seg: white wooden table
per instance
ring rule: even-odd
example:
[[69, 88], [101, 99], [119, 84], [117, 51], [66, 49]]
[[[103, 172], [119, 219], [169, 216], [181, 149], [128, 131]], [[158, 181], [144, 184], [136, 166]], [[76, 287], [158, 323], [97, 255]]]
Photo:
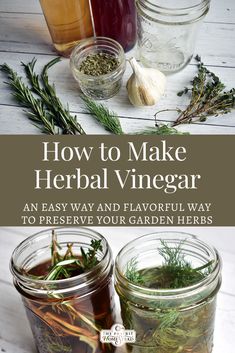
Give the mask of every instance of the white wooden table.
[[[56, 55], [52, 46], [44, 18], [42, 14], [38, 0], [0, 0], [0, 64], [6, 62], [16, 70], [21, 72], [20, 61], [28, 62], [35, 56], [38, 60], [38, 69]], [[235, 0], [211, 0], [211, 9], [200, 31], [195, 52], [202, 56], [203, 61], [222, 79], [229, 89], [235, 86]], [[121, 123], [126, 134], [141, 130], [146, 126], [154, 126], [153, 116], [156, 111], [167, 108], [183, 107], [187, 102], [187, 98], [177, 97], [176, 93], [189, 83], [196, 73], [196, 67], [193, 61], [189, 66], [179, 73], [169, 77], [166, 93], [157, 107], [140, 109], [132, 107], [128, 100], [125, 87], [125, 83], [130, 75], [130, 67], [126, 72], [123, 87], [119, 94], [107, 102], [107, 105], [121, 117]], [[68, 102], [72, 113], [76, 113], [79, 120], [88, 134], [98, 134], [107, 133], [89, 115], [84, 113], [77, 86], [70, 72], [68, 60], [65, 59], [50, 71], [50, 79], [55, 82], [58, 94], [64, 103]], [[20, 108], [12, 98], [9, 90], [3, 82], [5, 76], [0, 72], [0, 134], [39, 134], [39, 130], [30, 123]], [[183, 131], [189, 131], [194, 134], [235, 134], [235, 112], [221, 117], [211, 117], [206, 123], [202, 123], [191, 126], [187, 125], [178, 128]], [[165, 118], [168, 122], [174, 118], [172, 115], [161, 116], [161, 120]], [[127, 55], [134, 55], [133, 52]]]
[[[0, 298], [0, 352], [13, 353], [36, 353], [32, 337], [21, 301], [20, 296], [12, 285], [12, 278], [9, 269], [9, 262], [11, 254], [15, 247], [27, 236], [41, 230], [41, 228], [22, 228], [0, 228]], [[202, 228], [178, 227], [177, 231], [189, 232], [196, 235], [205, 241], [215, 246], [219, 251], [222, 257], [223, 263], [223, 281], [221, 289], [218, 295], [218, 300], [214, 340], [214, 346], [213, 353], [234, 353], [235, 321], [235, 283], [234, 279], [235, 267], [235, 228]], [[167, 227], [149, 228], [104, 228], [98, 227], [93, 229], [95, 229], [102, 233], [108, 240], [115, 256], [124, 244], [138, 236], [156, 231], [168, 231], [173, 229]], [[125, 353], [122, 348], [119, 353]]]

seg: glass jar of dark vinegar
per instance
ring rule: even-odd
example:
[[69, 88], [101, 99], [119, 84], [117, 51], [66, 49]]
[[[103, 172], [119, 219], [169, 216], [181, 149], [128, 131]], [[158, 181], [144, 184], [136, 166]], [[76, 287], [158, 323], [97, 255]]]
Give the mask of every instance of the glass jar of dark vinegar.
[[126, 52], [133, 48], [136, 42], [137, 36], [137, 28], [136, 11], [135, 0], [91, 0], [92, 9], [96, 36], [100, 36], [112, 38], [121, 44], [123, 48]]
[[45, 273], [45, 269], [51, 256], [51, 229], [36, 234], [23, 241], [14, 251], [11, 261], [11, 270], [13, 274], [15, 287], [21, 294], [34, 337], [38, 353], [91, 353], [112, 352], [112, 346], [108, 344], [101, 344], [99, 334], [101, 329], [110, 329], [114, 322], [114, 292], [112, 280], [112, 272], [113, 264], [111, 251], [107, 242], [100, 234], [85, 228], [55, 229], [61, 253], [65, 254], [68, 243], [73, 245], [74, 254], [79, 254], [82, 248], [89, 252], [91, 241], [101, 241], [102, 248], [97, 255], [99, 263], [90, 270], [74, 277], [56, 280], [40, 280], [40, 274]]

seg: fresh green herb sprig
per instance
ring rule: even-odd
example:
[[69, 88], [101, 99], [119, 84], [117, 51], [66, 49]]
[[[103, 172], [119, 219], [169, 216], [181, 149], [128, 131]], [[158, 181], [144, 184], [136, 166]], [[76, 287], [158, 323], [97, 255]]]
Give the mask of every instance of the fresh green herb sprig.
[[[74, 277], [72, 276], [83, 273], [91, 269], [99, 263], [97, 256], [98, 251], [102, 251], [102, 247], [101, 240], [92, 240], [89, 248], [87, 252], [81, 247], [80, 249], [81, 253], [81, 256], [78, 256], [73, 253], [73, 244], [68, 242], [67, 246], [67, 250], [65, 255], [60, 254], [61, 247], [57, 240], [57, 236], [54, 230], [52, 231], [51, 254], [51, 264], [47, 273], [43, 276], [38, 276], [38, 279], [43, 280], [52, 280], [50, 281]], [[37, 276], [29, 274], [31, 278], [37, 279]]]
[[160, 124], [162, 125], [156, 125], [158, 126], [151, 128], [153, 127], [146, 128], [146, 129], [139, 132], [134, 134], [143, 135], [181, 135], [189, 135], [189, 133], [187, 132], [182, 132], [172, 127], [165, 124]]
[[135, 284], [143, 284], [143, 278], [139, 272], [137, 270], [137, 259], [134, 258], [129, 261], [131, 262], [128, 262], [126, 272], [125, 274], [127, 279]]
[[50, 68], [60, 61], [60, 58], [56, 58], [51, 61], [45, 65], [40, 76], [35, 73], [35, 65], [37, 61], [35, 58], [27, 64], [22, 63], [27, 77], [32, 87], [32, 91], [38, 95], [49, 111], [51, 111], [54, 119], [54, 123], [61, 128], [63, 134], [70, 134], [74, 135], [79, 134], [81, 135], [85, 133], [82, 127], [77, 121], [77, 117], [71, 115], [69, 111], [69, 107], [65, 108], [58, 97], [56, 93], [55, 85], [49, 83], [48, 72], [49, 68]]
[[30, 120], [32, 120], [35, 125], [44, 133], [52, 135], [58, 134], [58, 129], [56, 129], [51, 112], [47, 110], [42, 100], [35, 98], [30, 89], [22, 80], [15, 71], [10, 68], [7, 64], [2, 64], [0, 68], [3, 72], [7, 74], [8, 81], [7, 84], [9, 85], [13, 92], [12, 94], [16, 101], [23, 107], [27, 109], [25, 111], [28, 116]]
[[198, 63], [198, 73], [192, 81], [192, 86], [186, 88], [178, 93], [178, 96], [181, 96], [185, 94], [190, 94], [190, 102], [187, 108], [183, 111], [182, 111], [173, 125], [176, 126], [182, 124], [198, 121], [202, 122], [206, 121], [209, 116], [216, 116], [226, 114], [232, 111], [235, 107], [235, 90], [234, 88], [228, 91], [225, 91], [225, 85], [221, 81], [219, 77], [209, 70], [206, 67], [201, 60], [201, 58], [197, 55], [195, 58]]
[[83, 101], [85, 105], [85, 110], [89, 113], [102, 125], [103, 125], [106, 130], [114, 134], [119, 135], [123, 135], [124, 133], [121, 126], [118, 116], [113, 112], [108, 109], [104, 104], [97, 103], [93, 100], [85, 96], [82, 96]]
[[128, 263], [125, 275], [132, 282], [136, 284], [140, 284], [150, 288], [165, 289], [174, 289], [183, 288], [194, 284], [202, 280], [205, 276], [210, 270], [213, 260], [197, 268], [193, 268], [191, 264], [186, 260], [184, 255], [182, 252], [182, 247], [185, 242], [181, 242], [178, 246], [174, 247], [168, 246], [167, 242], [161, 240], [161, 246], [158, 250], [159, 254], [163, 257], [163, 262], [161, 266], [157, 266], [154, 268], [148, 268], [140, 270], [137, 270], [137, 259], [133, 259]]
[[[48, 74], [48, 69], [58, 62], [61, 58], [55, 58], [45, 65], [40, 76], [35, 73], [35, 68], [36, 60], [34, 59], [27, 64], [22, 63], [27, 77], [30, 83], [30, 87], [23, 83], [22, 78], [6, 64], [0, 65], [0, 70], [6, 73], [9, 81], [8, 83], [12, 90], [14, 97], [20, 105], [27, 109], [27, 114], [34, 123], [43, 133], [55, 135], [56, 134], [70, 134], [74, 135], [79, 134], [85, 134], [85, 132], [81, 126], [77, 121], [76, 116], [72, 116], [69, 111], [69, 107], [65, 108], [56, 94], [55, 86], [49, 83]], [[35, 93], [37, 97], [34, 96]]]
[[[84, 102], [85, 106], [85, 110], [93, 116], [100, 124], [104, 126], [106, 130], [114, 134], [119, 135], [123, 135], [124, 133], [121, 126], [119, 118], [116, 113], [111, 111], [103, 104], [98, 103], [91, 99], [87, 97], [83, 96], [82, 98]], [[139, 132], [134, 132], [133, 135], [187, 135], [190, 133], [181, 132], [176, 129], [165, 124], [157, 125], [152, 128], [147, 128]]]
[[96, 258], [96, 253], [103, 250], [101, 243], [101, 240], [91, 240], [91, 248], [87, 250], [89, 251], [86, 254], [82, 247], [81, 246], [82, 259], [82, 263], [84, 268], [86, 269], [90, 269], [97, 265], [98, 261], [97, 256]]

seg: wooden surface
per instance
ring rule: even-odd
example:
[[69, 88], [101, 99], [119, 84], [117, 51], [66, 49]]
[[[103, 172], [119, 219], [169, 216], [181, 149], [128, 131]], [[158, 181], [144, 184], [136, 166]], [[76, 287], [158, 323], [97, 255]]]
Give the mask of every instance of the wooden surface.
[[[38, 69], [56, 55], [51, 43], [44, 18], [42, 14], [38, 0], [0, 0], [0, 64], [6, 62], [16, 70], [22, 72], [20, 61], [28, 62], [35, 56], [38, 60]], [[203, 24], [199, 33], [195, 52], [201, 55], [203, 60], [214, 72], [220, 76], [229, 89], [235, 86], [235, 0], [211, 0], [211, 9]], [[179, 73], [169, 76], [166, 93], [157, 107], [140, 109], [132, 107], [127, 98], [125, 84], [130, 74], [130, 67], [126, 71], [122, 89], [117, 96], [107, 101], [107, 105], [121, 117], [121, 123], [125, 132], [130, 133], [141, 130], [147, 126], [154, 126], [153, 115], [158, 110], [168, 108], [183, 107], [187, 102], [187, 97], [179, 98], [175, 94], [190, 82], [191, 78], [197, 73], [194, 61], [190, 65]], [[50, 71], [50, 79], [55, 82], [60, 98], [66, 105], [68, 101], [72, 113], [76, 113], [79, 120], [88, 134], [98, 134], [107, 133], [89, 115], [84, 113], [77, 86], [71, 74], [69, 67], [69, 60], [65, 59]], [[0, 134], [38, 134], [39, 130], [29, 122], [20, 108], [12, 98], [8, 88], [4, 83], [4, 75], [0, 72]], [[205, 124], [187, 125], [178, 128], [183, 131], [189, 131], [194, 134], [235, 134], [235, 111], [225, 116], [209, 118]], [[173, 115], [161, 115], [161, 119], [169, 121], [173, 119]], [[131, 52], [129, 56], [135, 54]]]
[[[21, 300], [19, 295], [12, 284], [12, 278], [9, 269], [9, 262], [11, 254], [14, 248], [29, 235], [41, 230], [41, 228], [0, 228], [0, 295], [0, 352], [13, 353], [36, 353], [32, 337]], [[235, 228], [196, 228], [178, 227], [177, 231], [187, 232], [197, 235], [203, 240], [215, 246], [221, 254], [223, 262], [223, 281], [221, 289], [218, 295], [218, 300], [214, 339], [214, 346], [213, 353], [234, 353], [235, 319], [235, 283], [234, 279], [235, 267]], [[172, 229], [166, 227], [150, 228], [107, 228], [94, 228], [103, 234], [109, 242], [115, 256], [124, 244], [138, 236], [156, 231], [168, 231]], [[125, 353], [123, 347], [118, 353]]]

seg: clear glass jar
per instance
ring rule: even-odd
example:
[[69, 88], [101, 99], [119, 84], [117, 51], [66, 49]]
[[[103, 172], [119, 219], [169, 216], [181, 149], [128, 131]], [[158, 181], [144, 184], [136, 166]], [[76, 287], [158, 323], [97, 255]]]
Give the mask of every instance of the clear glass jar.
[[99, 263], [89, 271], [77, 276], [65, 279], [47, 281], [29, 277], [29, 272], [36, 267], [43, 269], [43, 265], [51, 258], [51, 230], [44, 231], [31, 236], [21, 243], [14, 251], [11, 260], [11, 268], [14, 278], [14, 284], [22, 297], [34, 337], [38, 353], [77, 353], [82, 352], [93, 353], [110, 352], [111, 346], [100, 343], [99, 335], [100, 329], [109, 329], [114, 322], [114, 291], [112, 279], [113, 264], [111, 250], [105, 238], [98, 233], [86, 228], [55, 228], [57, 240], [61, 247], [60, 253], [64, 254], [67, 250], [67, 244], [73, 244], [73, 250], [75, 254], [79, 254], [81, 245], [85, 251], [90, 249], [91, 240], [101, 240], [102, 248], [98, 254]]
[[[117, 94], [121, 87], [122, 83], [123, 75], [125, 71], [126, 67], [126, 61], [124, 51], [119, 43], [109, 38], [101, 37], [97, 37], [81, 41], [74, 49], [71, 55], [70, 60], [70, 66], [74, 77], [77, 81], [82, 92], [87, 96], [93, 99], [97, 100], [104, 99], [108, 99], [112, 97]], [[109, 73], [103, 75], [97, 76], [88, 75], [81, 72], [79, 68], [83, 60], [89, 55], [99, 53], [104, 53], [109, 54], [115, 57], [118, 61], [118, 65], [115, 70]]]
[[40, 2], [48, 27], [54, 46], [58, 53], [64, 56], [69, 56], [73, 47], [82, 39], [90, 37], [94, 35], [94, 30], [93, 30], [91, 14], [90, 9], [90, 0], [40, 0]]
[[[193, 236], [185, 233], [167, 232], [163, 233], [155, 233], [140, 237], [126, 245], [119, 253], [116, 259], [116, 268], [115, 273], [116, 287], [120, 300], [123, 323], [126, 329], [136, 330], [137, 339], [135, 343], [127, 346], [129, 352], [137, 353], [211, 353], [213, 345], [213, 334], [216, 303], [216, 295], [221, 285], [221, 260], [216, 250]], [[158, 252], [162, 245], [162, 239], [172, 249], [182, 244], [181, 250], [187, 260], [194, 269], [211, 262], [211, 268], [203, 279], [192, 285], [177, 289], [155, 289], [136, 284], [127, 279], [126, 272], [134, 258], [136, 270], [150, 269], [162, 265], [163, 258]]]
[[162, 71], [168, 73], [176, 72], [184, 68], [190, 61], [193, 55], [198, 27], [209, 10], [210, 0], [136, 0], [138, 19], [138, 46], [140, 59], [145, 66], [157, 68]]

